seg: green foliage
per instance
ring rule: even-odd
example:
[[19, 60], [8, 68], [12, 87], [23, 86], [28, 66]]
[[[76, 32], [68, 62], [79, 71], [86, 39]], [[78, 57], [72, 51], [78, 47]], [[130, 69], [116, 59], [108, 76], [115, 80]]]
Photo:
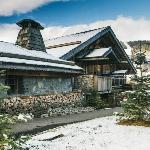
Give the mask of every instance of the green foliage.
[[124, 115], [131, 119], [138, 120], [142, 120], [149, 119], [150, 115], [149, 117], [150, 113], [149, 115], [150, 109], [150, 94], [144, 90], [144, 89], [140, 87], [140, 88], [133, 92], [129, 93], [128, 94], [127, 100], [122, 103], [122, 106], [124, 110]]
[[[150, 120], [150, 85], [150, 76], [143, 76], [142, 72], [143, 72], [142, 68], [140, 69], [141, 73], [141, 76], [135, 76], [131, 79], [135, 84], [136, 88], [132, 91], [130, 92], [126, 92], [127, 97], [126, 98], [122, 103], [123, 111], [123, 113], [119, 114], [120, 118], [120, 119], [125, 120]], [[141, 65], [145, 63], [145, 54], [143, 53], [137, 53], [136, 61], [134, 62], [138, 65], [136, 66]]]
[[140, 52], [142, 53], [137, 53], [136, 55], [135, 64], [140, 65], [144, 64], [145, 62], [146, 64], [145, 53]]
[[91, 90], [93, 91], [89, 91], [89, 92], [86, 96], [86, 106], [96, 107], [95, 108], [97, 109], [104, 108], [104, 103], [100, 95], [97, 91]]
[[22, 143], [23, 145], [26, 141], [27, 140], [30, 138], [26, 136], [24, 136], [17, 138], [12, 135], [11, 130], [11, 125], [15, 124], [18, 120], [19, 119], [15, 116], [11, 116], [7, 114], [4, 114], [0, 115], [0, 150], [24, 150], [23, 146], [22, 148]]
[[[0, 105], [2, 101], [5, 95], [5, 94], [9, 88], [10, 87], [3, 85], [5, 84], [0, 83]], [[6, 77], [5, 76], [5, 71], [1, 70], [0, 73], [0, 78]]]
[[112, 89], [112, 93], [111, 96], [112, 94], [111, 98], [112, 100], [109, 99], [110, 103], [112, 101], [114, 107], [122, 105], [120, 103], [122, 99], [122, 89], [116, 88], [118, 87], [113, 87]]
[[[30, 139], [29, 138], [24, 136], [16, 138], [12, 135], [11, 130], [11, 126], [16, 123], [16, 122], [20, 120], [18, 117], [0, 113], [0, 150], [24, 150], [24, 147], [23, 149], [22, 144], [24, 144], [26, 140]], [[10, 87], [3, 85], [1, 82], [0, 84], [0, 105], [2, 104], [5, 93], [9, 88]], [[2, 72], [1, 70], [0, 75]]]

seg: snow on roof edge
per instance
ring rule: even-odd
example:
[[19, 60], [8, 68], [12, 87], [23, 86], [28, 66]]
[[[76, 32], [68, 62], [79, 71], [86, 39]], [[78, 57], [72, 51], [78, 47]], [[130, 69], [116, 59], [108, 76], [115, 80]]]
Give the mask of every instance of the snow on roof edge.
[[31, 65], [44, 66], [48, 66], [60, 68], [63, 68], [75, 70], [84, 70], [82, 68], [76, 65], [73, 66], [64, 64], [59, 64], [55, 63], [45, 62], [33, 60], [22, 59], [16, 58], [2, 57], [0, 57], [0, 62], [13, 63], [22, 64]]
[[[3, 48], [0, 47], [0, 52], [6, 54], [10, 54], [14, 55], [30, 57], [41, 58], [47, 60], [54, 61], [58, 61], [58, 63], [67, 64], [69, 64], [73, 66], [76, 64], [72, 61], [67, 61], [56, 57], [46, 52], [39, 51], [35, 50], [30, 50], [22, 47], [13, 43], [2, 41], [0, 41], [0, 46], [3, 46], [1, 47]], [[17, 51], [21, 50], [20, 51], [20, 52]], [[15, 48], [16, 46], [16, 50]]]

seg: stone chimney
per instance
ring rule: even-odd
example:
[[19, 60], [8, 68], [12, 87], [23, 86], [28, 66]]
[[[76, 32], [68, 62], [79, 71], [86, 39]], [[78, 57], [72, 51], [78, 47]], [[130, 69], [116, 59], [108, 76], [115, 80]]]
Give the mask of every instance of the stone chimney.
[[40, 30], [42, 30], [45, 28], [43, 27], [37, 22], [33, 20], [29, 19], [24, 19], [20, 21], [16, 23], [16, 24], [22, 28], [19, 33], [17, 39], [16, 44], [22, 47], [26, 48], [30, 50], [34, 50], [46, 52], [46, 51], [44, 43]]

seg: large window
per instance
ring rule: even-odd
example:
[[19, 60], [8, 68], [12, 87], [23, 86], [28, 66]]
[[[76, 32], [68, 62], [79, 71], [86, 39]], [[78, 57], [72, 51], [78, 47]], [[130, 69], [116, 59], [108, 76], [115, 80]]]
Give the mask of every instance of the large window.
[[8, 95], [21, 94], [23, 94], [23, 78], [20, 76], [9, 75], [7, 76], [6, 77], [6, 82], [5, 80], [6, 86], [7, 84], [10, 88], [8, 91]]
[[89, 64], [87, 65], [82, 66], [84, 69], [86, 73], [86, 74], [97, 75], [101, 75], [102, 71], [102, 66], [100, 65], [96, 65], [98, 64], [94, 65], [95, 64], [90, 65]]
[[126, 77], [124, 76], [117, 76], [116, 78], [116, 76], [112, 78], [112, 86], [124, 86], [122, 85], [126, 84]]
[[97, 75], [105, 74], [109, 74], [110, 72], [110, 65], [104, 65], [92, 64], [89, 64], [82, 66], [85, 70], [86, 72], [86, 74]]
[[103, 74], [107, 74], [110, 73], [110, 66], [108, 65], [103, 65]]
[[102, 73], [102, 66], [101, 65], [97, 65], [97, 75], [101, 75]]

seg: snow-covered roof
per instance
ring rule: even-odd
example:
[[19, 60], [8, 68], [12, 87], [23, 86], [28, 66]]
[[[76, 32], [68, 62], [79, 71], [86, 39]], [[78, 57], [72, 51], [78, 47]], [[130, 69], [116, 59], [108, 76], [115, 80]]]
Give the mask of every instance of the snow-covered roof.
[[[4, 42], [0, 42], [0, 54], [1, 52], [0, 61], [1, 62], [17, 64], [35, 65], [36, 66], [47, 66], [51, 67], [60, 68], [76, 70], [81, 70], [83, 69], [75, 65], [75, 63], [68, 61], [62, 60], [51, 55], [45, 52], [33, 50], [29, 50], [25, 48], [23, 48], [17, 45], [10, 43]], [[21, 57], [21, 56], [25, 56], [26, 57]]]
[[49, 49], [46, 50], [48, 54], [49, 53], [51, 55], [52, 55], [59, 58], [67, 53], [73, 49], [80, 45], [81, 44], [74, 44], [76, 45], [71, 45], [60, 47]]
[[[127, 67], [131, 67], [132, 69], [131, 73], [132, 72], [136, 73], [136, 70], [128, 56], [116, 36], [109, 25], [106, 27], [100, 28], [83, 32], [78, 33], [64, 36], [52, 39], [46, 40], [45, 42], [46, 48], [46, 50], [48, 53], [65, 60], [72, 60], [72, 58], [81, 52], [81, 51], [94, 42], [98, 39], [99, 39], [107, 33], [110, 33], [111, 36], [114, 37], [114, 44], [117, 44], [117, 48], [113, 49], [112, 52], [115, 56], [118, 61], [124, 61], [128, 62]], [[111, 42], [110, 45], [111, 47]], [[107, 40], [106, 38], [105, 40]], [[130, 50], [129, 51], [130, 53]]]
[[110, 48], [105, 48], [95, 49], [90, 53], [86, 56], [87, 58], [96, 57], [100, 57], [106, 54], [111, 48], [109, 47]]
[[118, 70], [116, 71], [115, 71], [111, 74], [123, 74], [127, 73], [127, 70]]
[[32, 60], [23, 59], [15, 58], [4, 57], [0, 57], [0, 62], [14, 63], [21, 64], [32, 65], [43, 66], [47, 66], [61, 68], [73, 69], [77, 70], [81, 70], [83, 68], [81, 68], [76, 65], [72, 66], [73, 65], [61, 64], [53, 63], [40, 61]]
[[[64, 36], [52, 39], [47, 40], [46, 39], [45, 44], [47, 48], [46, 52], [47, 51], [50, 55], [51, 54], [57, 57], [60, 57], [66, 54], [70, 51], [83, 43], [97, 34], [101, 32], [108, 27], [102, 27], [104, 28], [100, 28], [92, 30], [87, 31], [74, 34]], [[62, 44], [66, 45], [67, 46], [62, 46]]]
[[45, 52], [33, 50], [29, 50], [25, 48], [22, 48], [22, 47], [11, 43], [5, 42], [0, 41], [0, 53], [6, 53], [18, 55], [27, 56], [35, 57], [40, 58], [55, 60], [60, 60], [59, 58], [52, 56], [52, 55]]

